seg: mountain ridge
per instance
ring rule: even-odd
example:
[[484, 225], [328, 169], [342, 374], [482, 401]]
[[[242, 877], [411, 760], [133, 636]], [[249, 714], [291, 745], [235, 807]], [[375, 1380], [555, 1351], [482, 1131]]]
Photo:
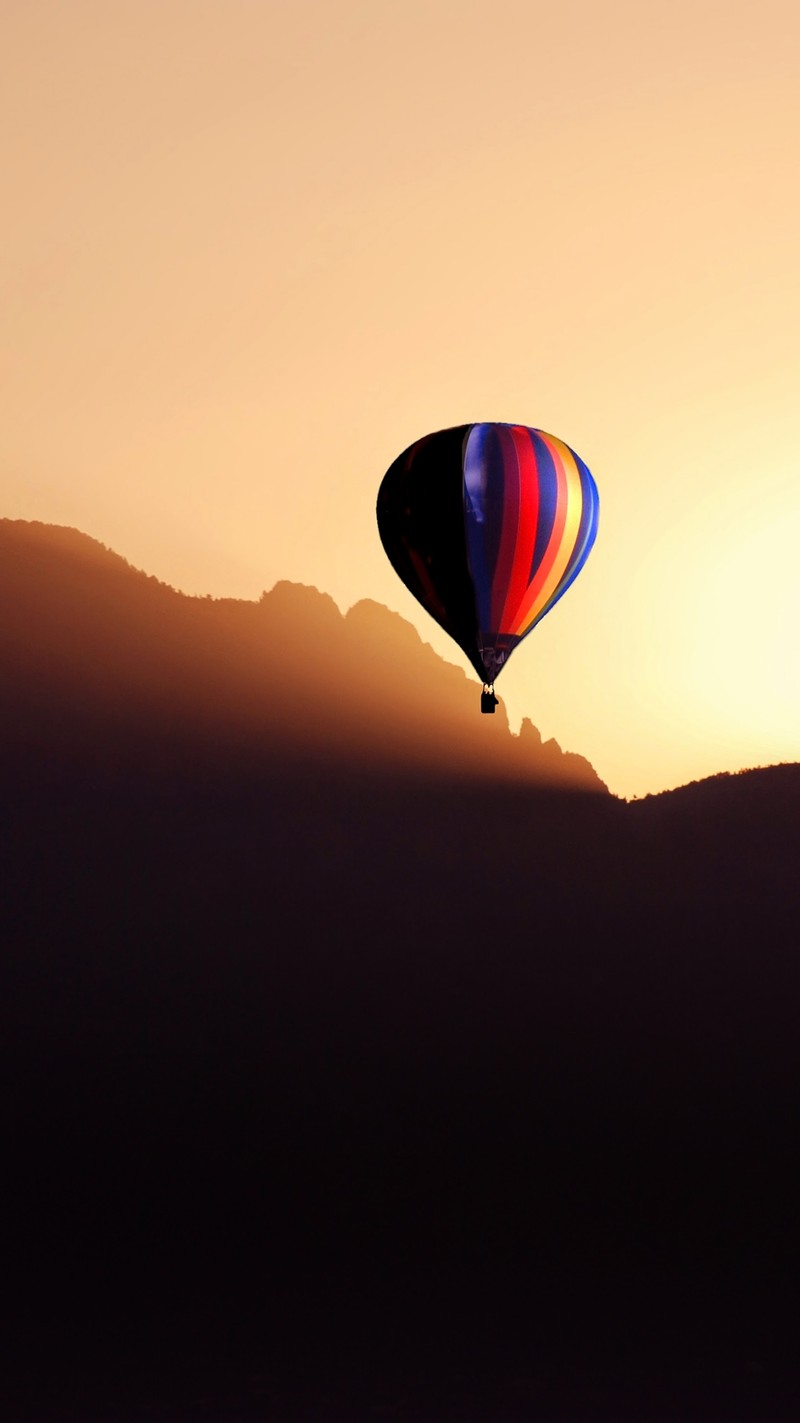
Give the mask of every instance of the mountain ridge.
[[[502, 703], [491, 722], [477, 713], [477, 689], [462, 670], [444, 661], [401, 616], [370, 599], [362, 599], [343, 614], [330, 596], [309, 585], [280, 580], [256, 602], [185, 595], [138, 569], [88, 535], [58, 526], [3, 520], [0, 524], [0, 654], [7, 664], [5, 727], [20, 721], [12, 697], [24, 700], [29, 721], [49, 679], [48, 700], [69, 706], [74, 729], [79, 710], [93, 722], [96, 736], [104, 718], [146, 721], [152, 727], [157, 718], [205, 724], [207, 732], [249, 737], [255, 754], [259, 723], [269, 737], [353, 757], [453, 767], [463, 774], [494, 775], [608, 792], [587, 759], [562, 749], [554, 739], [545, 742], [527, 719], [519, 736], [512, 735]], [[48, 725], [52, 736], [65, 734], [51, 715]]]

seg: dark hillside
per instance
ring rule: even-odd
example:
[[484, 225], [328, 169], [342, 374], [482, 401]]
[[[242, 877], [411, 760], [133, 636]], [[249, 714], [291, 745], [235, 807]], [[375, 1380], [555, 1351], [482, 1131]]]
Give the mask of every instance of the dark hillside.
[[[30, 715], [48, 762], [5, 757], [2, 822], [3, 1279], [4, 1417], [39, 1423], [163, 1420], [363, 1420], [606, 1423], [794, 1423], [800, 1401], [796, 1346], [800, 1271], [797, 1035], [800, 767], [722, 778], [627, 806], [606, 794], [458, 774], [457, 767], [361, 756], [343, 738], [337, 756], [300, 755], [276, 738], [259, 757], [213, 679], [224, 653], [240, 672], [262, 634], [233, 646], [243, 609], [155, 590], [123, 566], [118, 577], [136, 580], [144, 669], [154, 667], [147, 641], [172, 599], [180, 683], [207, 697], [187, 756], [189, 691], [171, 734], [145, 737], [135, 717], [82, 741], [86, 701], [47, 722], [29, 648], [6, 608], [3, 647], [18, 649]], [[369, 603], [344, 618], [319, 593], [278, 585], [282, 628], [318, 628], [320, 658], [351, 620], [388, 627]], [[65, 616], [58, 645], [72, 637], [100, 698], [131, 668], [94, 663]], [[30, 728], [6, 694], [6, 746], [31, 747]], [[143, 673], [124, 684], [156, 707], [164, 687]], [[202, 672], [186, 647], [209, 649], [209, 618], [225, 629]], [[428, 656], [397, 619], [395, 657]], [[141, 608], [151, 595], [161, 611], [150, 622]]]

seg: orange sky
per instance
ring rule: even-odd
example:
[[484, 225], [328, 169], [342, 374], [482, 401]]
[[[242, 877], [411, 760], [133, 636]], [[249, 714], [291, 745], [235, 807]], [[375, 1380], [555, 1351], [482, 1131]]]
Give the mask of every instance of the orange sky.
[[183, 590], [254, 598], [281, 577], [314, 583], [346, 606], [368, 595], [409, 616], [439, 651], [467, 665], [396, 579], [377, 540], [373, 502], [385, 467], [426, 431], [471, 420], [517, 420], [561, 435], [592, 468], [602, 495], [599, 542], [578, 582], [514, 657], [498, 686], [514, 720], [528, 714], [546, 735], [587, 756], [616, 793], [642, 794], [720, 770], [800, 758], [798, 389], [800, 385], [800, 87], [797, 82], [800, 13], [792, 3], [532, 3], [528, 0], [285, 3], [207, 0], [5, 0], [0, 135], [3, 194], [0, 515], [74, 524]]

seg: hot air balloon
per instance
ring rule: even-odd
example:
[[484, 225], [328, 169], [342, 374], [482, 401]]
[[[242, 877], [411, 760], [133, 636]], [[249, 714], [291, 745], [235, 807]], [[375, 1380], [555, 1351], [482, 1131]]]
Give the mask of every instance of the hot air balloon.
[[427, 611], [461, 647], [483, 683], [482, 711], [495, 711], [494, 682], [518, 644], [552, 608], [581, 571], [596, 538], [599, 494], [588, 467], [563, 441], [540, 430], [513, 424], [482, 423], [459, 426], [426, 436], [409, 447], [392, 463], [380, 486], [377, 504], [378, 530], [388, 558], [402, 581]]

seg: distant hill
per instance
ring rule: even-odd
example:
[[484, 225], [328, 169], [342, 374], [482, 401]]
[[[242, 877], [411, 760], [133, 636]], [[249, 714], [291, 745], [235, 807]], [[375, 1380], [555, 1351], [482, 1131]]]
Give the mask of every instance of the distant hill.
[[311, 587], [281, 581], [257, 603], [186, 596], [139, 571], [84, 534], [43, 524], [0, 520], [0, 725], [6, 750], [48, 758], [57, 747], [108, 765], [146, 743], [179, 758], [229, 754], [243, 762], [285, 755], [342, 756], [359, 763], [430, 766], [463, 774], [607, 792], [587, 760], [543, 739], [528, 719], [519, 736], [511, 736], [502, 703], [493, 718], [480, 716], [476, 683], [440, 658], [401, 617], [372, 601], [361, 601], [343, 617], [331, 598]]

